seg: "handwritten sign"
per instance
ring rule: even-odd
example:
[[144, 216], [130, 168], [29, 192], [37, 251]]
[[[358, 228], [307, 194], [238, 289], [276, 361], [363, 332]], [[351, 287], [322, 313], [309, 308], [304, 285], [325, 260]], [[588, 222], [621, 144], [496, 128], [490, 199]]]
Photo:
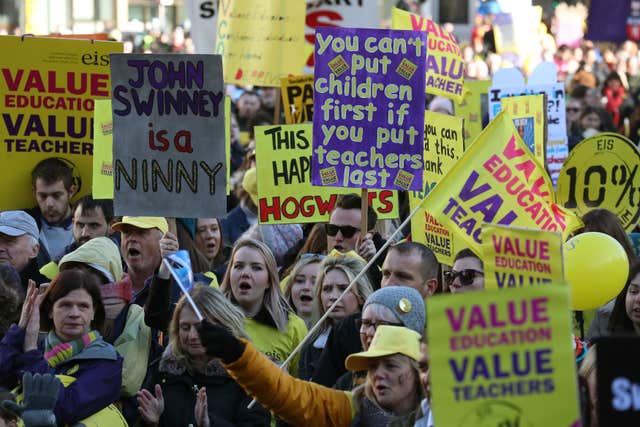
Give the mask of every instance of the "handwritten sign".
[[304, 75], [302, 76], [284, 77], [281, 81], [281, 90], [286, 123], [291, 124], [310, 122], [313, 120], [313, 75]]
[[424, 128], [424, 109], [425, 103], [424, 82], [426, 33], [416, 31], [348, 29], [322, 27], [317, 29], [315, 65], [312, 176], [313, 185], [336, 186], [355, 188], [417, 190], [422, 189], [422, 144]]
[[3, 188], [0, 200], [0, 210], [29, 208], [37, 203], [31, 191], [30, 173], [39, 162], [50, 157], [64, 158], [72, 166], [79, 197], [89, 193], [92, 187], [93, 121], [95, 99], [110, 98], [109, 52], [122, 52], [122, 43], [66, 39], [2, 36], [0, 40], [0, 48], [3, 53], [0, 63], [0, 108], [2, 115], [0, 126], [0, 166], [3, 179]]
[[307, 59], [304, 70], [304, 74], [312, 74], [314, 71], [314, 60], [313, 49], [315, 45], [315, 29], [322, 26], [335, 27], [366, 28], [376, 29], [380, 27], [380, 9], [378, 0], [353, 0], [343, 1], [307, 0], [307, 4], [305, 24], [305, 38], [311, 49], [311, 52]]
[[[424, 188], [422, 192], [410, 191], [409, 195], [410, 207], [412, 211], [447, 173], [464, 152], [464, 146], [462, 122], [461, 118], [433, 112], [427, 112], [425, 116], [424, 159], [423, 182]], [[422, 205], [422, 209], [411, 218], [411, 232], [412, 240], [424, 244], [432, 250], [440, 262], [449, 265], [453, 265], [453, 260], [456, 253], [454, 242], [454, 234], [430, 214], [428, 205]]]
[[564, 281], [562, 258], [562, 235], [559, 233], [515, 227], [485, 224], [481, 232], [482, 246], [482, 255], [484, 270], [485, 288], [496, 288], [500, 289], [535, 285], [549, 283], [560, 283]]
[[[256, 159], [258, 182], [258, 207], [260, 223], [302, 223], [327, 221], [339, 195], [353, 193], [352, 189], [344, 188], [312, 186], [311, 181], [311, 154], [312, 124], [301, 124], [303, 125], [263, 126], [256, 127]], [[369, 203], [376, 212], [379, 219], [398, 219], [398, 191], [386, 190], [368, 192]]]
[[601, 133], [581, 141], [571, 152], [560, 172], [558, 182], [558, 203], [582, 216], [592, 209], [601, 208], [607, 209], [616, 214], [628, 232], [632, 231], [640, 220], [640, 160], [640, 152], [635, 144], [626, 138], [616, 133]]
[[546, 130], [546, 109], [545, 94], [539, 94], [537, 95], [517, 96], [501, 98], [502, 110], [508, 111], [512, 117], [516, 128], [520, 136], [529, 150], [533, 153], [537, 160], [542, 164], [546, 164], [545, 152]]
[[547, 133], [546, 164], [555, 186], [560, 170], [568, 155], [566, 123], [565, 94], [564, 83], [557, 81], [557, 68], [553, 62], [543, 62], [536, 67], [525, 84], [524, 77], [519, 70], [512, 68], [499, 70], [494, 76], [492, 85], [489, 89], [489, 117], [493, 119], [502, 108], [501, 99], [508, 96], [514, 96], [538, 94], [545, 93], [547, 102]]
[[431, 358], [430, 372], [434, 417], [441, 426], [542, 426], [546, 425], [576, 427], [580, 424], [576, 379], [576, 366], [571, 344], [568, 291], [565, 285], [554, 285], [502, 290], [487, 290], [474, 293], [472, 298], [468, 293], [433, 296], [427, 305], [428, 331]]
[[546, 172], [524, 145], [518, 134], [508, 113], [502, 111], [469, 147], [448, 173], [428, 195], [426, 203], [430, 211], [439, 221], [452, 229], [477, 253], [481, 253], [481, 231], [483, 223], [518, 226], [544, 230], [561, 232], [565, 238], [582, 225], [581, 221], [571, 212], [554, 203], [555, 198], [552, 185]]
[[202, 217], [223, 216], [226, 212], [226, 179], [224, 100], [221, 57], [217, 55], [143, 55], [111, 55], [113, 120], [114, 128], [114, 188], [116, 215], [145, 215], [179, 217]]
[[272, 0], [255, 1], [249, 0], [220, 0], [216, 48], [215, 53], [223, 56], [224, 76], [225, 82], [243, 85], [253, 85], [279, 87], [282, 76], [301, 74], [304, 63], [307, 57], [305, 53], [304, 28], [305, 3], [300, 1]]
[[430, 19], [395, 8], [392, 11], [392, 29], [405, 29], [425, 31], [428, 35], [427, 39], [428, 43], [426, 70], [426, 92], [432, 94], [450, 98], [460, 103], [463, 98], [464, 62], [457, 42], [454, 36]]
[[113, 158], [112, 154], [113, 146], [113, 132], [112, 107], [110, 99], [95, 100], [94, 115], [94, 143], [93, 164], [92, 195], [94, 199], [113, 199], [114, 195], [113, 184]]

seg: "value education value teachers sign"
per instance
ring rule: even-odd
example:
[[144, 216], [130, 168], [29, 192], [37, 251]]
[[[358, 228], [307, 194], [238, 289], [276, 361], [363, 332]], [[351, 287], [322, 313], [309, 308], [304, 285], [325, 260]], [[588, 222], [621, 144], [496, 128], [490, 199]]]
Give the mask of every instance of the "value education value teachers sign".
[[224, 98], [221, 57], [216, 55], [125, 55], [111, 55], [114, 158], [114, 184], [115, 210], [117, 215], [145, 215], [179, 217], [206, 217], [223, 216], [226, 212], [226, 176]]
[[74, 182], [78, 191], [77, 196], [82, 196], [91, 192], [93, 140], [93, 124], [94, 104], [96, 99], [108, 99], [110, 95], [109, 53], [122, 52], [122, 43], [50, 38], [0, 36], [0, 114], [0, 169], [2, 173], [2, 186], [0, 201], [0, 210], [28, 208], [37, 204], [31, 191], [31, 170], [41, 161], [50, 157], [60, 158], [73, 168]]
[[530, 427], [539, 426], [578, 427], [579, 423], [575, 362], [571, 343], [568, 292], [565, 285], [549, 285], [513, 289], [480, 291], [475, 293], [445, 294], [431, 298], [427, 307], [429, 343], [431, 358], [430, 365], [434, 418], [439, 425], [451, 427], [484, 426], [511, 426]]
[[425, 99], [426, 33], [419, 31], [377, 30], [320, 27], [316, 29], [313, 136], [312, 183], [316, 185], [376, 189], [407, 190], [422, 190], [423, 146]]

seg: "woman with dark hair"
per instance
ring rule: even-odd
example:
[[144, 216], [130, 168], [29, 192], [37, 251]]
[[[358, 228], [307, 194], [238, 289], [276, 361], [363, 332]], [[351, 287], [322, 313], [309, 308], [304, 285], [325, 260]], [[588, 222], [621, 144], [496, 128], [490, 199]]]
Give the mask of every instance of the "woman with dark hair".
[[459, 251], [455, 256], [453, 268], [449, 271], [444, 271], [444, 280], [451, 293], [457, 293], [461, 292], [483, 290], [484, 288], [484, 275], [483, 262], [474, 252], [467, 248]]
[[195, 238], [194, 240], [196, 248], [205, 256], [209, 264], [208, 270], [216, 274], [220, 280], [224, 274], [230, 251], [229, 247], [225, 246], [220, 221], [218, 218], [197, 218], [195, 225]]
[[569, 137], [568, 145], [570, 151], [581, 141], [595, 134], [602, 132], [610, 132], [615, 130], [611, 115], [602, 107], [588, 105], [583, 108], [577, 123]]
[[640, 335], [640, 262], [636, 261], [631, 264], [629, 274], [626, 285], [616, 299], [609, 321], [609, 331], [613, 334], [623, 334]]
[[[615, 214], [608, 210], [604, 209], [593, 209], [585, 214], [582, 218], [584, 226], [579, 233], [590, 232], [598, 232], [606, 234], [614, 238], [623, 248], [628, 258], [630, 265], [637, 258], [631, 242], [620, 220]], [[587, 327], [586, 340], [592, 340], [603, 335], [607, 335], [608, 329], [609, 319], [614, 306], [614, 300], [596, 309], [593, 319], [589, 324], [591, 318], [590, 314], [583, 315], [578, 313], [576, 317], [577, 326], [581, 336], [585, 335], [582, 332], [586, 323]]]
[[630, 263], [636, 258], [635, 252], [629, 237], [620, 220], [614, 213], [606, 209], [593, 209], [583, 215], [582, 220], [584, 227], [580, 232], [598, 232], [606, 234], [612, 237], [621, 244], [626, 253]]
[[[32, 280], [29, 284], [19, 323], [12, 325], [0, 343], [0, 385], [9, 388], [15, 387], [24, 372], [56, 374], [64, 385], [60, 390], [54, 413], [59, 424], [67, 424], [95, 422], [99, 425], [127, 425], [119, 411], [111, 404], [120, 398], [122, 360], [113, 346], [105, 342], [98, 331], [103, 325], [105, 314], [98, 282], [92, 275], [80, 270], [62, 271], [41, 294]], [[48, 334], [40, 343], [38, 336], [40, 329]]]
[[620, 76], [616, 71], [612, 71], [606, 78], [603, 84], [602, 94], [606, 99], [605, 109], [612, 115], [614, 126], [618, 127], [620, 124], [620, 109], [626, 97], [626, 90], [624, 85]]

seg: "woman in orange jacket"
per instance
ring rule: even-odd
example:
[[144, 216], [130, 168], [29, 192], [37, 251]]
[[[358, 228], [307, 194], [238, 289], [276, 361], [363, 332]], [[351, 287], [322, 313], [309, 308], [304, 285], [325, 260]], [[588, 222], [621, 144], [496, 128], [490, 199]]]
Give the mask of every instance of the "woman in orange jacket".
[[395, 426], [412, 425], [421, 415], [420, 403], [425, 394], [419, 375], [418, 362], [420, 355], [420, 334], [404, 327], [384, 325], [379, 326], [370, 347], [367, 351], [350, 355], [346, 362], [347, 368], [354, 371], [367, 370], [366, 383], [349, 392], [332, 389], [317, 384], [296, 379], [282, 371], [257, 350], [249, 341], [236, 339], [226, 328], [203, 321], [199, 329], [201, 340], [210, 356], [220, 357], [227, 371], [247, 392], [258, 400], [261, 404], [287, 423], [297, 426], [318, 425], [334, 427], [347, 427], [353, 425], [369, 426], [374, 419], [376, 425]]

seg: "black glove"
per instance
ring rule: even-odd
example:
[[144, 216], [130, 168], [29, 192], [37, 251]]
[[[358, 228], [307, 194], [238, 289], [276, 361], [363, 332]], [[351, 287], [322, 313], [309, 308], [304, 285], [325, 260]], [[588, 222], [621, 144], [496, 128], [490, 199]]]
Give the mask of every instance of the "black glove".
[[206, 353], [210, 356], [219, 358], [225, 363], [231, 363], [240, 358], [246, 346], [238, 339], [226, 328], [220, 325], [214, 324], [203, 318], [200, 324], [196, 327], [200, 337], [202, 344], [206, 349]]
[[40, 427], [57, 426], [56, 419], [53, 412], [58, 398], [59, 389], [61, 386], [60, 380], [54, 376], [49, 374], [42, 375], [37, 373], [33, 376], [29, 371], [23, 374], [22, 386], [24, 398], [23, 404], [19, 405], [12, 401], [4, 401], [1, 403], [2, 407], [18, 415], [23, 420], [25, 427]]

